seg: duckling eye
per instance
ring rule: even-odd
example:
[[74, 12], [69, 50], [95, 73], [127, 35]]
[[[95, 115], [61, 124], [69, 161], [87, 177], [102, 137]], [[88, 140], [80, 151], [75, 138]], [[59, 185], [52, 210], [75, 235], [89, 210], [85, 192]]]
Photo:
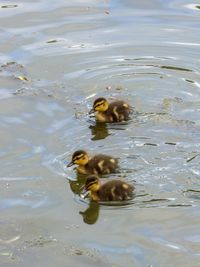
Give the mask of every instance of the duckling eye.
[[81, 157], [77, 157], [73, 159], [73, 162], [76, 162], [81, 159]]
[[95, 182], [92, 182], [87, 185], [87, 189], [90, 190], [90, 188], [97, 182], [93, 181]]
[[94, 107], [96, 108], [102, 105], [101, 102], [100, 104], [98, 104]]
[[99, 107], [100, 106], [105, 106], [105, 102], [99, 102], [101, 103], [97, 103], [95, 106], [95, 108]]

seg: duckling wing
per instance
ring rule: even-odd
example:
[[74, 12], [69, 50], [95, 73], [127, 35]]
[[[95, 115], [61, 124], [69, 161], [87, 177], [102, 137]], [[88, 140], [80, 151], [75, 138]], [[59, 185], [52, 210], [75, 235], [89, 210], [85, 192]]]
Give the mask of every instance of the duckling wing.
[[116, 181], [114, 180], [112, 181], [110, 181], [102, 185], [99, 191], [99, 196], [100, 200], [105, 201], [112, 201], [116, 200], [116, 196], [115, 192], [116, 186]]
[[89, 162], [89, 168], [93, 169], [93, 172], [96, 174], [108, 174], [115, 171], [118, 167], [118, 159], [114, 158], [113, 157], [101, 154], [94, 156]]
[[108, 201], [118, 201], [127, 200], [133, 197], [133, 193], [134, 187], [122, 181], [118, 180], [112, 180], [102, 185], [102, 186], [99, 191], [99, 196], [101, 200]]
[[125, 102], [123, 101], [113, 101], [115, 102], [111, 102], [109, 106], [108, 113], [110, 113], [112, 115], [113, 119], [113, 121], [119, 121], [128, 120], [129, 115], [131, 111], [131, 106]]

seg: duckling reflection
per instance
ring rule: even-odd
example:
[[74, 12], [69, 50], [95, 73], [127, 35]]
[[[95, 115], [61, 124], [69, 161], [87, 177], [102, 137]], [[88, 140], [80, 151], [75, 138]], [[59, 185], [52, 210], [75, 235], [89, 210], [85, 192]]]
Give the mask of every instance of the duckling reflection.
[[104, 122], [120, 122], [125, 121], [129, 119], [129, 116], [132, 111], [132, 107], [127, 103], [126, 102], [121, 100], [117, 100], [110, 102], [108, 102], [105, 98], [101, 97], [95, 100], [93, 104], [93, 108], [89, 111], [89, 114], [95, 113], [95, 117], [97, 121]]
[[99, 175], [112, 173], [116, 171], [118, 167], [118, 159], [107, 155], [102, 154], [98, 154], [90, 158], [87, 152], [83, 150], [78, 150], [73, 153], [71, 162], [66, 166], [69, 167], [75, 164], [79, 166], [76, 169], [78, 173], [85, 174], [101, 174]]
[[89, 207], [84, 211], [80, 211], [79, 214], [81, 214], [83, 218], [83, 221], [88, 224], [92, 224], [96, 223], [97, 219], [98, 221], [100, 207], [99, 203], [94, 201], [90, 201]]
[[86, 178], [86, 176], [82, 174], [78, 173], [77, 174], [77, 179], [75, 180], [69, 180], [69, 184], [71, 189], [74, 194], [76, 194], [80, 195], [85, 184]]
[[103, 122], [99, 122], [97, 121], [94, 125], [90, 125], [89, 128], [91, 129], [91, 133], [93, 137], [92, 136], [91, 140], [99, 140], [104, 139], [108, 136], [110, 135], [108, 131], [107, 124]]

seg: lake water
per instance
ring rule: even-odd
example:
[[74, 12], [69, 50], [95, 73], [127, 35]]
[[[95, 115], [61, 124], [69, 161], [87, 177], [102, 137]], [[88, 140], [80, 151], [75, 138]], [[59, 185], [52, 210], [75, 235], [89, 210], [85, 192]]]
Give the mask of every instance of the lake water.
[[[197, 1], [175, 0], [119, 0], [29, 1], [4, 2], [0, 4], [0, 161], [1, 170], [0, 181], [0, 266], [38, 266], [123, 267], [200, 267], [200, 164], [200, 5]], [[119, 173], [109, 177], [120, 177], [136, 186], [136, 197], [125, 205], [108, 205], [92, 203], [78, 195], [86, 177], [77, 176], [73, 169], [67, 169], [65, 165], [71, 158], [72, 153], [78, 149], [86, 149], [90, 154], [103, 153], [119, 157], [121, 169]], [[87, 114], [97, 96], [126, 99], [135, 109], [131, 120], [126, 123], [109, 125], [95, 123]]]

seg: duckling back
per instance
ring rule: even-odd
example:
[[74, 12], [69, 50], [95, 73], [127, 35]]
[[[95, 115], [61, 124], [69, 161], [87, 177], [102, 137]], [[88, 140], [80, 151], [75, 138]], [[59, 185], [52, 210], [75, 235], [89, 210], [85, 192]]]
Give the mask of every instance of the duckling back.
[[121, 100], [117, 100], [119, 101], [115, 101], [111, 102], [107, 111], [108, 117], [110, 114], [110, 120], [112, 120], [112, 122], [119, 122], [128, 120], [131, 109], [130, 105], [129, 105], [125, 102]]
[[118, 159], [112, 157], [107, 155], [100, 154], [91, 158], [88, 163], [85, 167], [88, 173], [94, 174], [98, 174], [102, 175], [103, 174], [107, 174], [115, 172], [118, 167]]
[[112, 180], [102, 185], [98, 192], [98, 194], [99, 200], [106, 201], [119, 201], [131, 199], [133, 196], [134, 186], [131, 185], [125, 182], [118, 180]]

